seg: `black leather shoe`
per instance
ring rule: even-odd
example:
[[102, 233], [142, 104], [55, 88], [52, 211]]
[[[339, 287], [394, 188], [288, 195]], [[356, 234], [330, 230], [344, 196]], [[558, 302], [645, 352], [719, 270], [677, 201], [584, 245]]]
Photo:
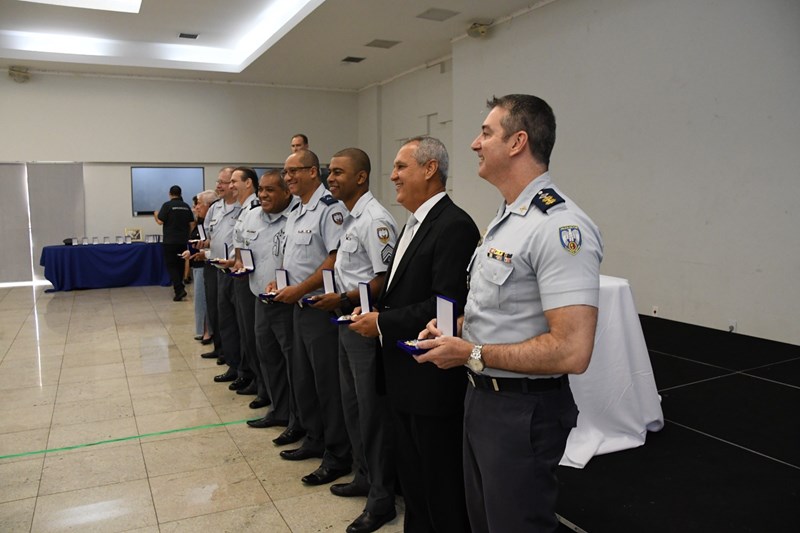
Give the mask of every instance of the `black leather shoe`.
[[203, 337], [202, 335], [195, 335], [193, 340], [200, 341], [204, 338]]
[[187, 292], [184, 290], [182, 290], [176, 294], [172, 300], [177, 302], [180, 301], [187, 296]]
[[396, 517], [396, 511], [393, 509], [385, 514], [375, 514], [368, 511], [365, 511], [346, 528], [346, 533], [370, 533], [379, 529], [388, 522], [392, 520]]
[[323, 454], [320, 450], [319, 452], [307, 449], [307, 448], [302, 447], [292, 450], [284, 450], [280, 452], [280, 456], [284, 459], [293, 461], [297, 461], [304, 460], [312, 458], [323, 458]]
[[234, 382], [237, 378], [237, 373], [234, 369], [230, 369], [223, 374], [218, 375], [214, 377], [214, 382], [220, 383], [223, 382]]
[[262, 418], [253, 420], [248, 420], [247, 425], [254, 428], [267, 428], [277, 426], [286, 426], [289, 422], [285, 420], [279, 420], [269, 416], [267, 416]]
[[248, 378], [237, 378], [228, 386], [229, 390], [237, 391], [245, 389], [250, 384], [252, 380]]
[[218, 358], [219, 354], [215, 351], [211, 351], [211, 352], [202, 353], [200, 358], [209, 359]]
[[[270, 405], [272, 402], [268, 399], [263, 399], [259, 397], [249, 403], [249, 408], [253, 409], [257, 409], [265, 407]], [[273, 424], [276, 425], [281, 425], [286, 426], [288, 422], [281, 424]]]
[[216, 362], [217, 365], [225, 365], [226, 363], [226, 359], [225, 361], [224, 357], [219, 357]]
[[305, 430], [297, 428], [287, 428], [283, 433], [273, 440], [273, 443], [277, 446], [282, 446], [294, 443], [298, 441], [304, 437], [306, 433]]
[[330, 487], [330, 492], [336, 496], [345, 497], [352, 497], [367, 496], [369, 492], [369, 487], [360, 485], [354, 481], [349, 483], [345, 483], [335, 484]]
[[321, 466], [313, 472], [301, 478], [301, 481], [305, 484], [314, 486], [326, 484], [330, 483], [335, 480], [350, 473], [352, 468], [336, 469]]
[[236, 395], [258, 395], [258, 386], [255, 380], [252, 380], [247, 386], [243, 388], [236, 391]]

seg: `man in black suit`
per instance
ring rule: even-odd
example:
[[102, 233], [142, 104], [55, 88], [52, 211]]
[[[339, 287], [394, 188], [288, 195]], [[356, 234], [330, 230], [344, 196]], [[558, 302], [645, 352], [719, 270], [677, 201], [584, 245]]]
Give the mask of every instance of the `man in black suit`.
[[382, 336], [382, 346], [379, 350], [379, 358], [384, 370], [385, 383], [379, 383], [388, 395], [395, 427], [398, 475], [406, 503], [405, 530], [415, 532], [447, 532], [462, 533], [470, 531], [465, 502], [461, 452], [462, 445], [463, 399], [467, 380], [465, 367], [442, 370], [431, 364], [418, 364], [412, 356], [397, 347], [397, 341], [416, 338], [431, 317], [436, 315], [436, 294], [454, 299], [462, 310], [467, 294], [466, 267], [479, 239], [479, 231], [470, 216], [452, 202], [445, 192], [448, 164], [447, 150], [439, 140], [429, 137], [417, 137], [403, 145], [396, 156], [391, 179], [396, 189], [398, 202], [413, 213], [400, 236], [377, 306], [378, 312], [362, 313], [350, 327], [365, 336]]

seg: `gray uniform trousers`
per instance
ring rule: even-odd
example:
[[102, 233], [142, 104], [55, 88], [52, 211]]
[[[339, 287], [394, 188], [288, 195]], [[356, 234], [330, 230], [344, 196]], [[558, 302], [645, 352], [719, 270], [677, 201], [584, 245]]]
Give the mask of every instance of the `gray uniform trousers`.
[[243, 369], [248, 370], [245, 376], [255, 379], [258, 386], [258, 398], [268, 399], [265, 381], [261, 373], [256, 351], [255, 330], [255, 304], [257, 299], [250, 289], [247, 277], [240, 277], [233, 280], [233, 287], [235, 298], [236, 316], [239, 330], [242, 356], [242, 362], [240, 366], [240, 377]]
[[272, 404], [269, 416], [277, 420], [288, 421], [288, 428], [300, 428], [290, 375], [290, 362], [293, 346], [293, 305], [276, 302], [267, 304], [255, 299], [255, 331], [258, 360], [261, 372], [265, 379]]
[[217, 275], [218, 269], [210, 264], [205, 264], [204, 269], [203, 278], [204, 282], [206, 298], [207, 320], [209, 328], [209, 332], [213, 334], [213, 340], [214, 352], [219, 356], [223, 354], [221, 336], [219, 332], [218, 307], [218, 282]]
[[352, 464], [351, 449], [345, 426], [342, 408], [338, 366], [338, 327], [330, 322], [331, 313], [306, 306], [294, 306], [294, 340], [291, 370], [300, 421], [307, 434], [302, 447], [318, 452], [323, 451], [322, 467], [338, 469], [350, 468]]
[[342, 402], [347, 430], [352, 446], [356, 473], [354, 482], [362, 486], [370, 486], [365, 510], [377, 514], [385, 514], [394, 508], [395, 465], [393, 459], [393, 432], [386, 397], [377, 395], [376, 384], [377, 366], [376, 345], [377, 339], [364, 337], [352, 331], [346, 326], [339, 326], [339, 370]]
[[241, 350], [240, 335], [235, 307], [235, 300], [233, 278], [221, 271], [217, 272], [217, 282], [218, 288], [217, 295], [219, 330], [226, 362], [230, 368], [237, 371], [238, 377], [250, 377], [249, 369], [243, 368]]

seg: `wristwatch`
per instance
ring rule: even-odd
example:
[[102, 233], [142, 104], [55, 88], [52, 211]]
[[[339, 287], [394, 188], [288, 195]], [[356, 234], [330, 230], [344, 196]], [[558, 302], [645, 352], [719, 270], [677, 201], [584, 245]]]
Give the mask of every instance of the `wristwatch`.
[[466, 364], [469, 369], [474, 372], [478, 373], [484, 370], [485, 364], [482, 358], [482, 351], [483, 345], [474, 345], [472, 349], [468, 360]]

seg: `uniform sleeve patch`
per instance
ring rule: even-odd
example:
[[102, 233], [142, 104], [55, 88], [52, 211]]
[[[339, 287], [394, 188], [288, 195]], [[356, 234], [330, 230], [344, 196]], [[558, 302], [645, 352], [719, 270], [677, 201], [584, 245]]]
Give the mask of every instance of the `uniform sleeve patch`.
[[574, 225], [564, 226], [559, 228], [560, 241], [565, 250], [572, 255], [576, 255], [580, 250], [582, 243], [582, 239], [581, 232], [578, 226]]
[[394, 252], [394, 248], [390, 244], [386, 244], [381, 251], [381, 258], [384, 264], [388, 265], [392, 257]]
[[387, 244], [390, 238], [390, 233], [388, 228], [383, 226], [377, 228], [377, 236], [380, 242], [383, 244]]
[[334, 223], [338, 225], [342, 225], [343, 223], [344, 218], [342, 213], [340, 212], [335, 212], [331, 215]]
[[540, 191], [534, 196], [533, 201], [534, 205], [541, 211], [546, 214], [549, 209], [559, 204], [566, 202], [553, 188], [545, 188]]

